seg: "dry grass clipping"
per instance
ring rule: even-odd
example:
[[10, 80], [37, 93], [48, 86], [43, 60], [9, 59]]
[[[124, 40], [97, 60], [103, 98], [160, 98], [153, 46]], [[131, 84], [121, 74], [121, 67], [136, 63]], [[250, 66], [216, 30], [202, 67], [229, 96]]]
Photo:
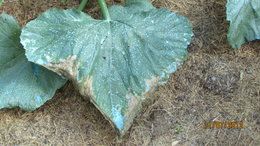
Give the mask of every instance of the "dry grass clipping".
[[[195, 37], [192, 44], [189, 48], [190, 55], [184, 66], [173, 75], [167, 85], [160, 87], [153, 95], [159, 98], [137, 118], [129, 132], [123, 139], [119, 140], [115, 132], [108, 123], [91, 103], [84, 102], [78, 93], [75, 91], [70, 83], [58, 91], [54, 99], [45, 104], [44, 106], [33, 112], [25, 112], [19, 109], [14, 109], [10, 110], [6, 109], [0, 110], [0, 145], [35, 145], [50, 144], [55, 145], [59, 144], [70, 145], [178, 145], [256, 145], [260, 143], [260, 134], [259, 136], [260, 125], [260, 42], [257, 41], [244, 45], [240, 51], [232, 51], [227, 42], [226, 35], [228, 24], [225, 13], [225, 0], [152, 0], [156, 7], [166, 7], [189, 18], [194, 28]], [[44, 1], [36, 0], [7, 0], [0, 8], [0, 13], [7, 13], [13, 15], [22, 26], [47, 9], [52, 7], [65, 8], [63, 9], [79, 6], [79, 0], [69, 0], [67, 5], [61, 5], [61, 0], [48, 0]], [[203, 121], [243, 121], [245, 124], [243, 129], [203, 129]], [[87, 12], [96, 18], [98, 18], [99, 9], [94, 1], [90, 1]], [[109, 0], [108, 4], [121, 4], [120, 0]]]

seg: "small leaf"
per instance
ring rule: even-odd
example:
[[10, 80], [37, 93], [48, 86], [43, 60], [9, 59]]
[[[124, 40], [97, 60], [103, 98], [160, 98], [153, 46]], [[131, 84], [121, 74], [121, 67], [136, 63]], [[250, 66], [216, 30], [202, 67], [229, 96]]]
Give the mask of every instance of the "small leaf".
[[19, 107], [26, 110], [33, 110], [39, 107], [52, 97], [57, 89], [61, 87], [66, 81], [62, 79], [57, 75], [50, 71], [32, 63], [28, 62], [25, 56], [25, 52], [20, 42], [20, 36], [21, 30], [14, 18], [10, 16], [5, 14], [1, 14], [0, 17], [0, 108], [8, 108]]
[[243, 43], [257, 39], [260, 39], [260, 1], [258, 0], [228, 0], [227, 3], [227, 20], [230, 21], [230, 26], [228, 34], [228, 40], [230, 44], [233, 48], [240, 48]]
[[22, 43], [25, 46], [27, 58], [31, 61], [44, 66], [68, 78], [74, 82], [83, 96], [88, 97], [109, 121], [123, 134], [130, 127], [133, 120], [140, 110], [143, 102], [149, 92], [156, 86], [165, 83], [168, 79], [170, 74], [176, 71], [177, 67], [182, 64], [187, 55], [187, 47], [190, 43], [193, 32], [186, 18], [171, 12], [167, 9], [156, 9], [146, 0], [127, 0], [126, 7], [118, 6], [112, 6], [109, 10], [111, 16], [111, 20], [95, 20], [85, 13], [72, 9], [66, 10], [50, 9], [31, 22], [23, 29], [21, 37]]

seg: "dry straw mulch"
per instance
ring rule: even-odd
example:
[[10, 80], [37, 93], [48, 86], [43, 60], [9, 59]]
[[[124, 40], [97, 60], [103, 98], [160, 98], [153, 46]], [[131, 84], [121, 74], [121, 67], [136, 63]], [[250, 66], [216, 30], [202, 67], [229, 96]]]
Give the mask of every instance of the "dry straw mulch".
[[[227, 43], [226, 34], [229, 25], [226, 20], [225, 9], [226, 0], [152, 0], [156, 7], [166, 7], [189, 18], [194, 28], [195, 36], [192, 43], [189, 48], [190, 55], [186, 62], [171, 78], [167, 85], [160, 87], [153, 95], [158, 98], [151, 106], [147, 107], [141, 115], [137, 117], [132, 127], [123, 139], [118, 139], [116, 133], [93, 105], [88, 102], [84, 102], [79, 94], [75, 91], [70, 83], [58, 91], [54, 99], [48, 102], [42, 107], [35, 111], [31, 112], [26, 112], [19, 109], [6, 109], [0, 110], [0, 145], [11, 145], [15, 144], [26, 145], [44, 144], [85, 145], [171, 145], [179, 144], [184, 145], [256, 145], [260, 143], [260, 134], [259, 136], [260, 125], [260, 41], [256, 41], [247, 44], [239, 51], [233, 51]], [[50, 7], [66, 8], [76, 7], [80, 4], [78, 0], [68, 0], [67, 5], [62, 5], [60, 0], [7, 0], [0, 8], [0, 13], [7, 13], [13, 15], [22, 26]], [[206, 121], [244, 121], [244, 129], [204, 129], [202, 124]], [[96, 5], [95, 1], [90, 0], [89, 4], [86, 11], [94, 17], [98, 18], [99, 9]], [[108, 4], [119, 4], [124, 2], [118, 0], [109, 0]]]

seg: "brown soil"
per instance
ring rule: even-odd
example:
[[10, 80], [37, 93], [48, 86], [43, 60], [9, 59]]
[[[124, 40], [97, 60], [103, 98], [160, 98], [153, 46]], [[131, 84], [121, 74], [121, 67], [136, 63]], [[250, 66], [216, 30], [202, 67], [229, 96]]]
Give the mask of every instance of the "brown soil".
[[[54, 99], [48, 102], [42, 107], [35, 111], [31, 112], [26, 112], [19, 109], [6, 109], [0, 110], [0, 145], [40, 145], [44, 144], [51, 145], [154, 145], [248, 145], [258, 145], [260, 141], [260, 49], [260, 41], [255, 41], [244, 45], [240, 51], [235, 51], [231, 49], [226, 40], [226, 33], [229, 25], [226, 20], [225, 9], [226, 0], [152, 0], [156, 7], [166, 7], [189, 18], [194, 28], [195, 37], [192, 44], [189, 48], [190, 56], [186, 62], [171, 78], [167, 85], [159, 87], [154, 96], [159, 98], [152, 105], [145, 109], [141, 115], [137, 117], [132, 127], [122, 140], [117, 137], [116, 133], [98, 111], [91, 103], [83, 101], [80, 95], [75, 91], [70, 83], [58, 91]], [[69, 8], [78, 6], [79, 0], [69, 0], [66, 5], [62, 5], [60, 0], [7, 0], [0, 8], [0, 13], [7, 13], [14, 16], [19, 22], [22, 25], [33, 19], [42, 12], [51, 7], [65, 8]], [[244, 121], [244, 128], [240, 129], [204, 129], [204, 121], [225, 121], [229, 122], [234, 121]], [[94, 2], [91, 1], [86, 11], [93, 16], [98, 17], [98, 8]], [[119, 4], [120, 0], [110, 0], [108, 4]]]

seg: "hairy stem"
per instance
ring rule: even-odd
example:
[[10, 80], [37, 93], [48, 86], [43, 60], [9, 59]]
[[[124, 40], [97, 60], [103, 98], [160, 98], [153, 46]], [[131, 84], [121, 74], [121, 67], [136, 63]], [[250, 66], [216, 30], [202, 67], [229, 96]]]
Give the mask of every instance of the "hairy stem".
[[88, 1], [89, 0], [82, 0], [80, 5], [78, 9], [78, 10], [83, 11], [86, 6], [86, 5]]
[[102, 13], [105, 20], [110, 20], [110, 15], [105, 1], [103, 0], [97, 0], [99, 4], [99, 5], [101, 8]]

